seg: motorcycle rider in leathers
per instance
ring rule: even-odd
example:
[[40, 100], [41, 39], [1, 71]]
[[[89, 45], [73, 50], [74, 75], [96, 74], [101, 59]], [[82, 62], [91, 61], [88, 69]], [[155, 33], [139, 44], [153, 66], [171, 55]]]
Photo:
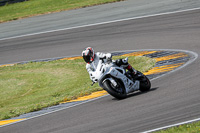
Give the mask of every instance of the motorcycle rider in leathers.
[[[94, 72], [95, 71], [99, 61], [99, 59], [104, 59], [104, 62], [111, 61], [112, 61], [112, 57], [111, 53], [103, 53], [99, 52], [95, 53], [93, 49], [94, 48], [88, 47], [84, 50], [83, 49], [82, 56], [83, 58], [87, 64], [86, 63], [86, 68], [90, 76], [90, 78], [93, 82], [92, 72]], [[137, 71], [130, 65], [126, 59], [116, 59], [118, 60], [114, 61], [115, 64], [120, 67], [120, 66], [124, 68], [125, 70], [126, 68], [133, 79], [136, 74], [137, 76]]]

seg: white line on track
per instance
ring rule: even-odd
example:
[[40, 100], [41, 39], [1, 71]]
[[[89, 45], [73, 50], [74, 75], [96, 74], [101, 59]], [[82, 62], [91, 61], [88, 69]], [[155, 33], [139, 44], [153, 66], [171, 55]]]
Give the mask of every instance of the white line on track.
[[172, 127], [181, 125], [194, 122], [199, 121], [200, 121], [200, 118], [196, 118], [198, 119], [195, 119], [183, 122], [175, 124], [162, 127], [154, 129], [147, 131], [141, 132], [143, 133], [147, 133], [154, 132], [160, 130], [161, 130]]
[[5, 40], [18, 38], [23, 37], [29, 36], [42, 34], [46, 33], [50, 33], [54, 32], [67, 30], [80, 28], [94, 26], [106, 24], [112, 23], [125, 21], [137, 19], [152, 17], [164, 15], [179, 13], [184, 12], [190, 11], [199, 10], [200, 8], [191, 8], [193, 9], [177, 10], [179, 11], [168, 12], [156, 14], [141, 16], [129, 18], [122, 19], [110, 21], [103, 22], [91, 24], [79, 26], [72, 27], [60, 29], [47, 31], [42, 32], [34, 33], [23, 35], [16, 36], [12, 37], [4, 38], [0, 39], [0, 41]]

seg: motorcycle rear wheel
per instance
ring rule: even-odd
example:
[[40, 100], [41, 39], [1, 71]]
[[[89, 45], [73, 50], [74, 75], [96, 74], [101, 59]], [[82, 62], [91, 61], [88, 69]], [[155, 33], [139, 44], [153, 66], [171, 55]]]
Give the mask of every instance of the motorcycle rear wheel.
[[127, 96], [126, 92], [124, 88], [120, 83], [120, 90], [121, 88], [122, 92], [117, 91], [112, 85], [110, 81], [108, 80], [106, 80], [103, 84], [104, 88], [109, 94], [118, 99], [123, 99], [127, 97]]
[[150, 90], [151, 86], [151, 83], [149, 79], [144, 75], [143, 76], [142, 80], [140, 80], [140, 89], [138, 89], [142, 92], [145, 92]]

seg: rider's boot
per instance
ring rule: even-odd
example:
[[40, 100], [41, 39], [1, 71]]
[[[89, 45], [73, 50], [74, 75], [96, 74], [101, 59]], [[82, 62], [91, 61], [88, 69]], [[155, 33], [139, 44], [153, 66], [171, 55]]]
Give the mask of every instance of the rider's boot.
[[137, 74], [137, 70], [135, 70], [129, 63], [127, 67], [126, 69], [127, 69], [129, 74], [131, 75], [132, 79], [135, 79], [135, 77]]
[[123, 68], [128, 70], [127, 75], [130, 79], [136, 80], [136, 78], [135, 78], [137, 75], [137, 70], [134, 69], [128, 62], [128, 58], [124, 58], [126, 59], [119, 59], [115, 61], [116, 65], [118, 66], [122, 66]]

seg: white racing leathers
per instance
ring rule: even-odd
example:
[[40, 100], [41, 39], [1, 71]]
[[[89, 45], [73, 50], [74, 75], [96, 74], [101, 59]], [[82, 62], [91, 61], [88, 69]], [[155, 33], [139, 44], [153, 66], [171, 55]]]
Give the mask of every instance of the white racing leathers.
[[96, 54], [95, 52], [95, 57], [93, 62], [89, 64], [90, 63], [86, 64], [86, 69], [88, 72], [90, 76], [90, 78], [94, 83], [93, 79], [94, 80], [93, 74], [91, 74], [95, 71], [96, 71], [98, 63], [99, 63], [99, 59], [102, 58], [103, 58], [104, 62], [107, 62], [109, 59], [111, 61], [112, 60], [112, 56], [111, 53], [105, 53], [97, 52]]

